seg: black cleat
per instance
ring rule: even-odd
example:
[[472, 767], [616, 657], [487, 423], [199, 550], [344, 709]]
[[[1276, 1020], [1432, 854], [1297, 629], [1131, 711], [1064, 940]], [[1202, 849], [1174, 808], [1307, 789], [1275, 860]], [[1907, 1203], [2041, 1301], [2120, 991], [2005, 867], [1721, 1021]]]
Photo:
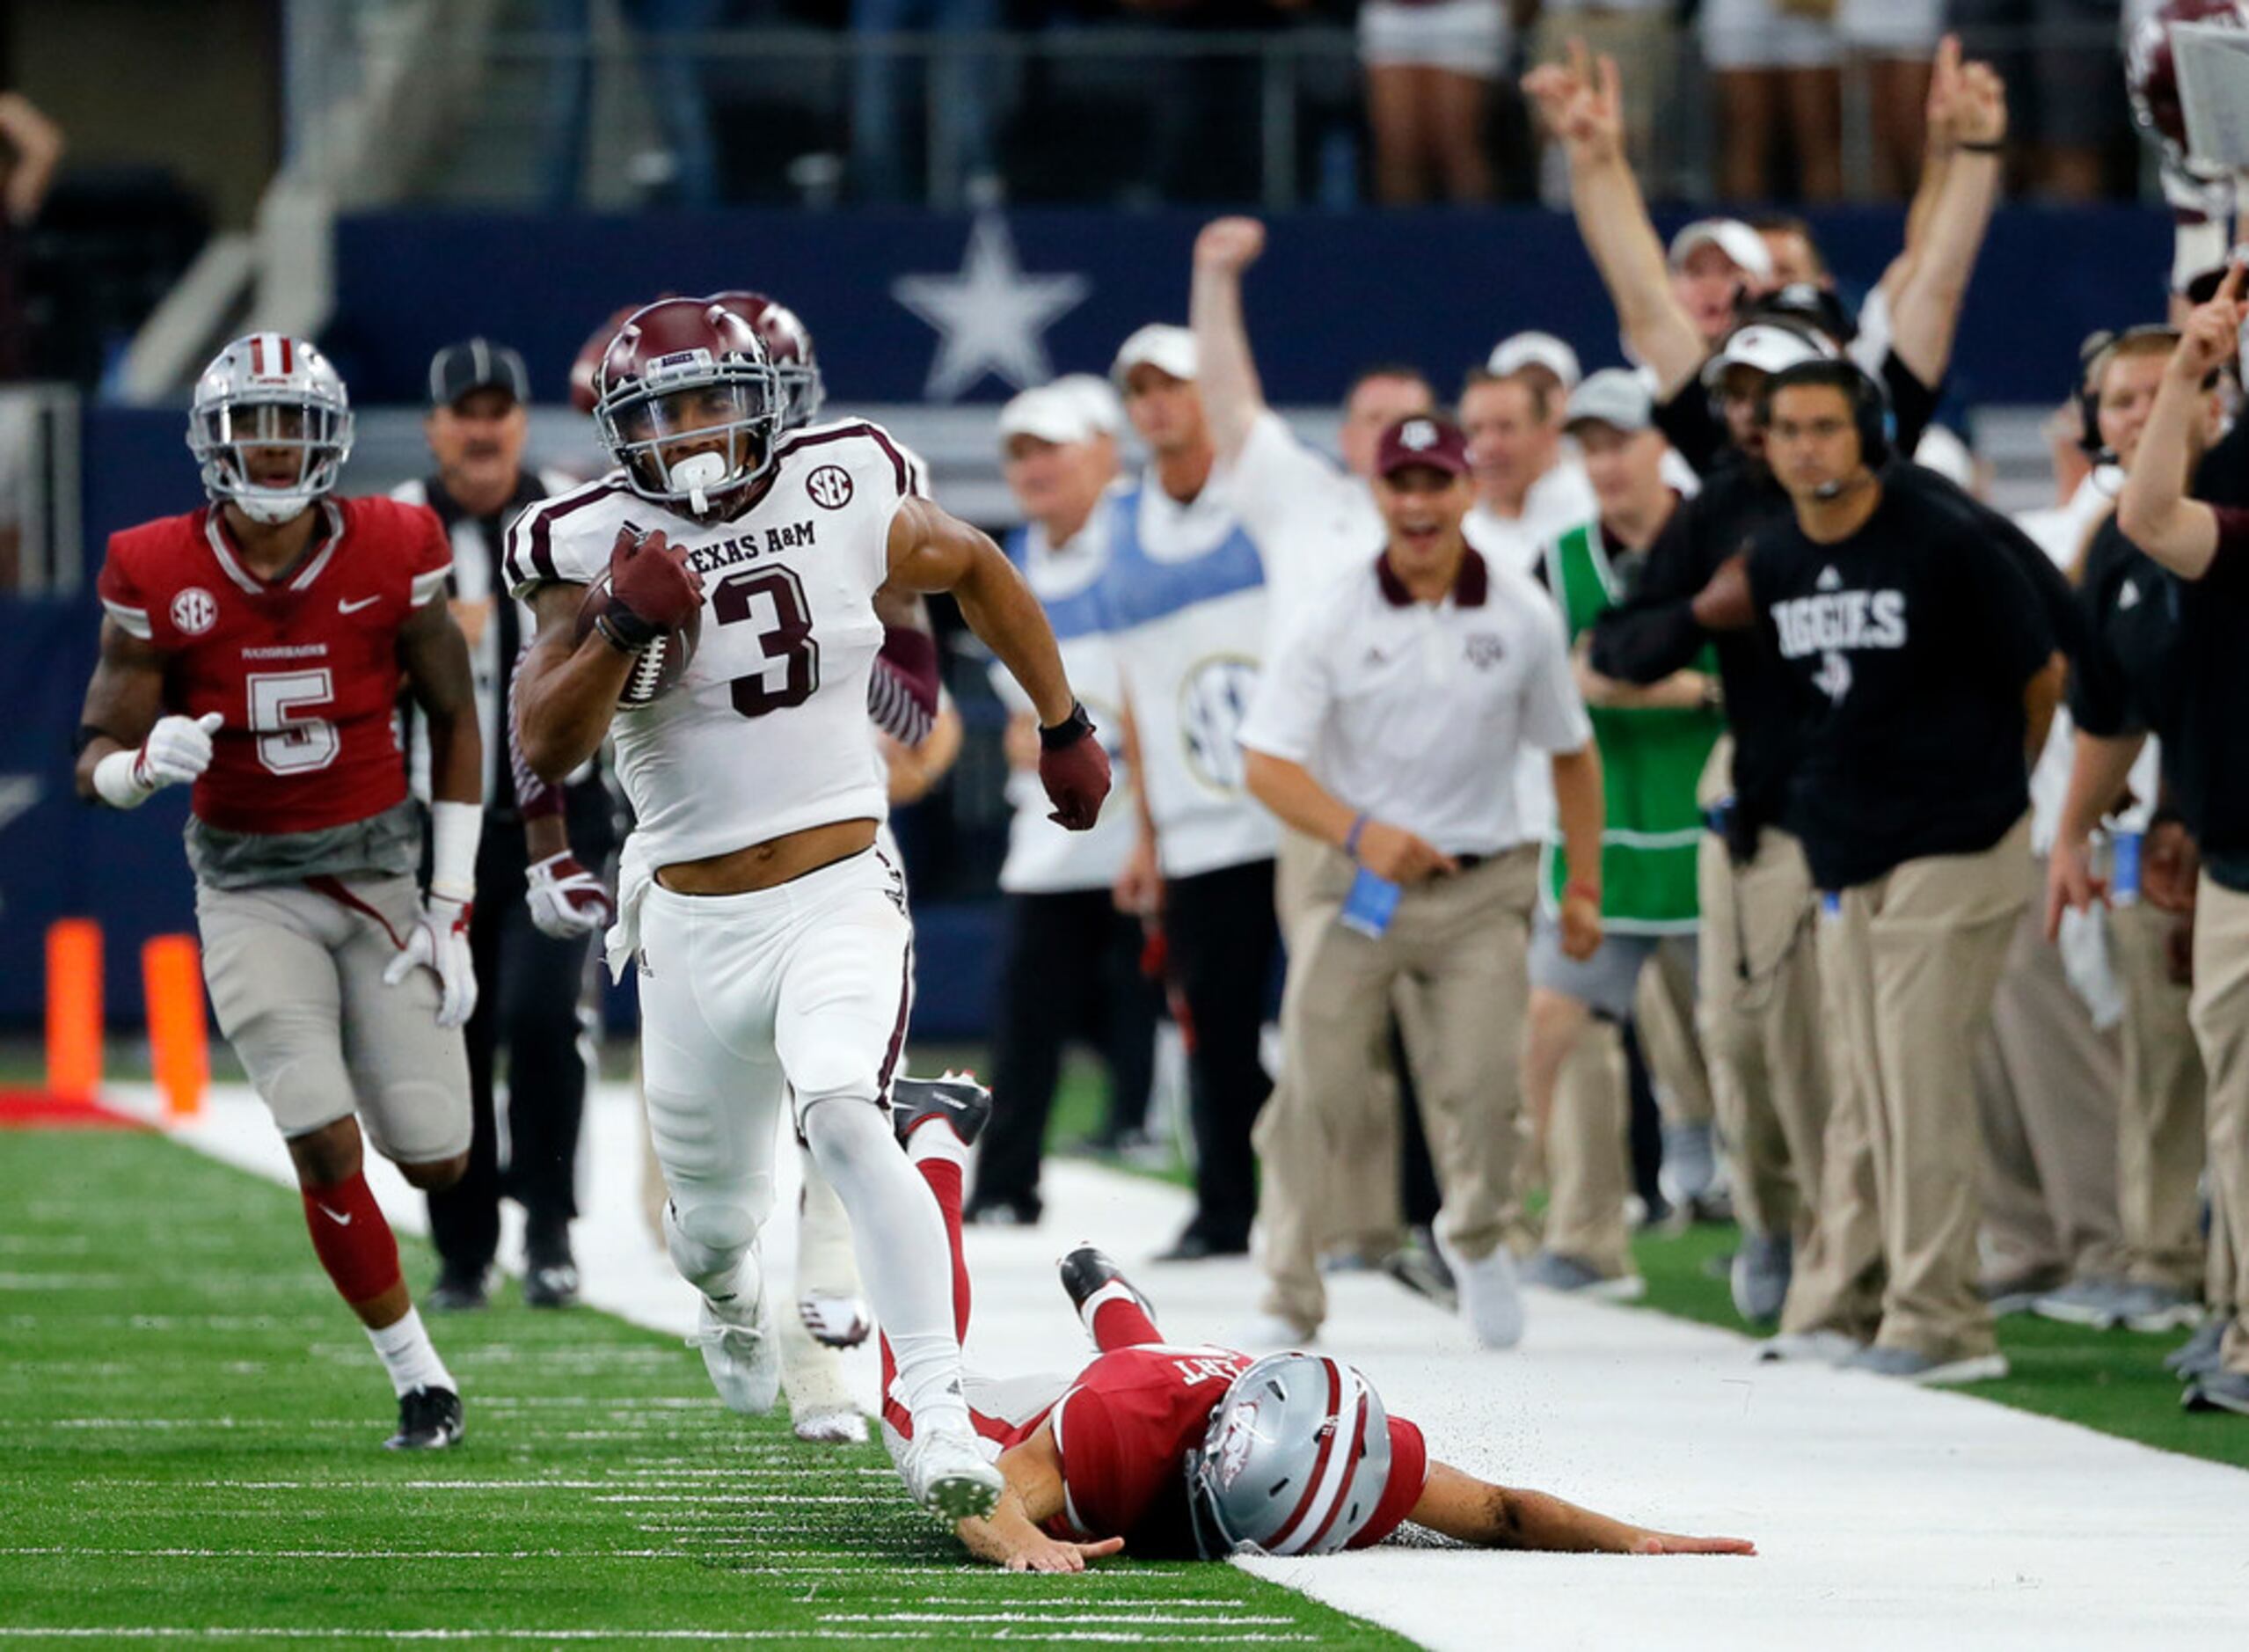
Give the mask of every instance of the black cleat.
[[1107, 1285], [1120, 1285], [1151, 1320], [1156, 1317], [1152, 1303], [1126, 1277], [1114, 1260], [1098, 1247], [1084, 1244], [1065, 1254], [1057, 1264], [1061, 1282], [1075, 1309], [1082, 1314], [1087, 1302]]
[[533, 1264], [528, 1268], [523, 1279], [522, 1298], [528, 1307], [544, 1309], [560, 1309], [574, 1305], [579, 1298], [580, 1279], [574, 1262], [567, 1257]]
[[891, 1106], [894, 1132], [902, 1144], [907, 1144], [914, 1132], [932, 1121], [941, 1120], [950, 1126], [964, 1145], [973, 1145], [989, 1120], [993, 1106], [990, 1092], [968, 1074], [947, 1072], [934, 1079], [901, 1077], [893, 1081]]
[[463, 1405], [458, 1395], [451, 1389], [417, 1387], [400, 1398], [400, 1419], [398, 1432], [384, 1443], [387, 1450], [402, 1451], [445, 1449], [460, 1442], [464, 1433]]
[[449, 1267], [442, 1268], [432, 1289], [422, 1297], [422, 1305], [439, 1312], [461, 1312], [485, 1309], [488, 1305], [487, 1285], [488, 1269], [480, 1268], [470, 1273]]

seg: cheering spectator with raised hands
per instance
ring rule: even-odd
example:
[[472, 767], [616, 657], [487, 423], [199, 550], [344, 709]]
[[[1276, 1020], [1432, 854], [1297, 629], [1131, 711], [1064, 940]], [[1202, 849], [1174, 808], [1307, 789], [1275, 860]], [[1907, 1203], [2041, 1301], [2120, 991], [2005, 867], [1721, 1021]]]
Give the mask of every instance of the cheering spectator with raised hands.
[[[1569, 153], [1573, 208], [1581, 233], [1615, 305], [1628, 349], [1654, 375], [1658, 402], [1668, 405], [1684, 391], [1699, 402], [1694, 383], [1712, 345], [1681, 302], [1624, 146], [1619, 75], [1612, 58], [1595, 59], [1574, 40], [1566, 63], [1544, 65], [1527, 77], [1523, 86]], [[1956, 42], [1947, 41], [1931, 94], [1949, 144], [1939, 178], [1925, 187], [1911, 220], [1910, 252], [1889, 290], [1888, 355], [1926, 386], [1937, 386], [1948, 367], [1960, 308], [1997, 194], [2006, 111], [2004, 85], [1986, 64], [1960, 62]]]
[[[2249, 771], [2239, 762], [2239, 731], [2249, 704], [2249, 675], [2239, 645], [2249, 621], [2249, 511], [2187, 498], [2209, 378], [2238, 349], [2245, 270], [2233, 267], [2212, 300], [2191, 311], [2160, 384], [2118, 506], [2123, 533], [2171, 578], [2133, 606], [2170, 618], [2170, 631], [2143, 655], [2141, 699], [2159, 710], [2167, 784], [2199, 845], [2200, 868], [2194, 888], [2193, 987], [2189, 1014], [2208, 1076], [2206, 1110], [2215, 1331], [2187, 1350], [2187, 1407], [2249, 1413]], [[2055, 852], [2048, 905], [2085, 905], [2102, 893], [2085, 866], [2080, 838], [2085, 808], [2071, 809], [2072, 853]], [[2104, 787], [2088, 783], [2085, 753], [2072, 778], [2072, 805]], [[2163, 870], [2175, 875], [2184, 857], [2173, 852]], [[2113, 794], [2117, 774], [2093, 777]]]

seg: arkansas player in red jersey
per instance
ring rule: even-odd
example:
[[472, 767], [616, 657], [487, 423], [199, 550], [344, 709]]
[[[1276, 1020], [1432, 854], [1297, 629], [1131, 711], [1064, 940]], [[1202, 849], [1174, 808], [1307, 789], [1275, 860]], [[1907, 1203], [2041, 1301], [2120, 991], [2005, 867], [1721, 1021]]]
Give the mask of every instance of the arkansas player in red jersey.
[[[279, 333], [255, 333], [229, 345], [196, 384], [188, 438], [211, 503], [114, 535], [100, 574], [101, 652], [82, 714], [77, 778], [80, 794], [123, 810], [170, 784], [193, 785], [186, 849], [195, 876], [205, 973], [218, 1020], [291, 1150], [316, 1254], [373, 1341], [400, 1401], [393, 1449], [446, 1447], [462, 1436], [459, 1394], [407, 1297], [394, 1239], [362, 1176], [362, 1133], [419, 1188], [443, 1188], [463, 1173], [471, 1125], [462, 1035], [477, 996], [467, 939], [481, 810], [481, 755], [469, 654], [445, 603], [450, 546], [430, 511], [382, 499], [332, 496], [353, 432], [344, 384], [315, 347]], [[426, 904], [415, 883], [424, 828], [409, 791], [392, 716], [402, 676], [427, 717], [431, 740], [433, 874]]]
[[[1101, 1252], [1084, 1246], [1062, 1259], [1062, 1281], [1099, 1355], [1069, 1378], [963, 1377], [974, 1422], [1007, 1482], [992, 1515], [955, 1523], [971, 1554], [1015, 1570], [1071, 1572], [1121, 1550], [1144, 1559], [1224, 1559], [1238, 1550], [1307, 1555], [1375, 1546], [1406, 1521], [1469, 1545], [1485, 1547], [1641, 1553], [1754, 1553], [1747, 1539], [1680, 1536], [1637, 1527], [1540, 1493], [1493, 1485], [1430, 1457], [1418, 1426], [1387, 1414], [1362, 1375], [1335, 1359], [1296, 1352], [1256, 1359], [1230, 1349], [1165, 1343], [1148, 1303]], [[960, 1242], [962, 1164], [990, 1108], [989, 1093], [968, 1083], [939, 1081], [924, 1087], [920, 1111], [897, 1121], [910, 1158], [938, 1201], [952, 1245], [957, 1327], [966, 1339], [971, 1292]], [[911, 1438], [912, 1419], [890, 1394], [886, 1347], [884, 1433], [894, 1454]]]

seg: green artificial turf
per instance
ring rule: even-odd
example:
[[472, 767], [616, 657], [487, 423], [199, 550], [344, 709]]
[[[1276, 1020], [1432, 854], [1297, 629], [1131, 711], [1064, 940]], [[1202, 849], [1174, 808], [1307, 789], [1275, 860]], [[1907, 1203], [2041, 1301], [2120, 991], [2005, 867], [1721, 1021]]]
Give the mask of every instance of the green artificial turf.
[[[396, 1409], [372, 1351], [312, 1261], [296, 1195], [150, 1134], [0, 1132], [0, 1625], [9, 1645], [309, 1644], [405, 1636], [453, 1644], [642, 1647], [727, 1641], [768, 1645], [1150, 1642], [1185, 1646], [1245, 1641], [1391, 1649], [1407, 1642], [1229, 1567], [1108, 1562], [1086, 1577], [1032, 1577], [969, 1566], [949, 1534], [910, 1508], [880, 1446], [839, 1450], [800, 1444], [782, 1420], [743, 1420], [721, 1410], [691, 1349], [591, 1310], [535, 1312], [507, 1295], [486, 1313], [436, 1319], [433, 1329], [468, 1399], [468, 1441], [447, 1453], [398, 1455], [379, 1450]], [[409, 1278], [429, 1276], [427, 1247], [407, 1242]]]

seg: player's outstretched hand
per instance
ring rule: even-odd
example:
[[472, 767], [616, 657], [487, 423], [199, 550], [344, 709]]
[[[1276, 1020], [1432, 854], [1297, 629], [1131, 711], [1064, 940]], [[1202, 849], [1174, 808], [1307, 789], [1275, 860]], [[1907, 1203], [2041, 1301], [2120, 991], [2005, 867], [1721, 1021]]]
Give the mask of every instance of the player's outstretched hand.
[[191, 783], [201, 777], [214, 758], [213, 736], [223, 723], [221, 713], [208, 713], [196, 718], [169, 714], [158, 720], [138, 753], [133, 770], [134, 781], [147, 792], [169, 785]]
[[615, 920], [615, 903], [601, 881], [566, 849], [531, 865], [527, 871], [526, 900], [534, 925], [543, 934], [556, 939], [570, 939], [606, 928]]
[[1629, 1552], [1640, 1554], [1700, 1554], [1756, 1555], [1756, 1544], [1749, 1539], [1720, 1537], [1704, 1538], [1643, 1531], [1638, 1532]]
[[416, 967], [427, 967], [439, 978], [440, 1003], [436, 1019], [439, 1027], [458, 1027], [469, 1021], [476, 1007], [478, 990], [470, 940], [471, 902], [433, 894], [399, 953], [385, 969], [383, 984], [396, 987], [408, 978]]
[[1096, 823], [1111, 784], [1110, 762], [1082, 705], [1074, 704], [1070, 715], [1058, 725], [1040, 727], [1039, 775], [1048, 799], [1055, 806], [1048, 817], [1072, 832], [1088, 830]]
[[1055, 1539], [1037, 1532], [1034, 1538], [1023, 1539], [1004, 1561], [1004, 1570], [1046, 1573], [1082, 1573], [1089, 1561], [1114, 1555], [1124, 1547], [1122, 1538], [1112, 1538], [1094, 1543], [1081, 1544]]
[[610, 567], [611, 605], [608, 618], [622, 640], [633, 647], [644, 647], [656, 636], [684, 624], [702, 603], [702, 579], [688, 562], [685, 549], [673, 545], [661, 530], [643, 535], [628, 527], [621, 529], [613, 545]]

